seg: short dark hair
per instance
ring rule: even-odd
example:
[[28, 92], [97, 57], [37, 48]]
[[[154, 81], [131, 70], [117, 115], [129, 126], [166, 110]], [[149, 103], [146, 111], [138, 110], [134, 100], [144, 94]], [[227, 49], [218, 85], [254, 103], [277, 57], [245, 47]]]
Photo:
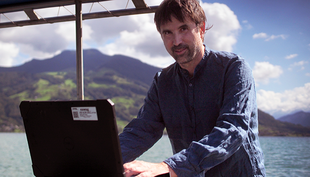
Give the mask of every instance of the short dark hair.
[[181, 22], [184, 22], [185, 18], [188, 17], [198, 26], [199, 25], [206, 21], [206, 17], [204, 11], [197, 0], [164, 0], [160, 5], [156, 11], [155, 14], [154, 21], [156, 25], [158, 31], [160, 32], [160, 26], [167, 23], [169, 20], [171, 23], [171, 16], [175, 17], [175, 18]]

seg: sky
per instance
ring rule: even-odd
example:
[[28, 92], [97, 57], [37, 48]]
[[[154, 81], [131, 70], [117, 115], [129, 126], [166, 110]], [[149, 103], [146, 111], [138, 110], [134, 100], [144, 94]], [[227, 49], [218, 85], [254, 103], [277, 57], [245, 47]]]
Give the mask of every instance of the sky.
[[[272, 115], [276, 118], [299, 111], [310, 112], [310, 1], [306, 0], [240, 0], [236, 1], [226, 0], [204, 0], [200, 2], [205, 12], [208, 25], [213, 26], [205, 35], [205, 43], [210, 49], [235, 53], [244, 58], [251, 65], [256, 84], [258, 108]], [[162, 68], [167, 66], [174, 62], [173, 58], [166, 52], [160, 37], [153, 22], [154, 14], [145, 14], [129, 16], [95, 19], [83, 21], [83, 49], [96, 48], [103, 53], [109, 55], [121, 54], [138, 59], [145, 63]], [[5, 67], [17, 66], [33, 59], [46, 59], [54, 56], [65, 50], [75, 50], [75, 25], [73, 21], [60, 23], [0, 29], [0, 66]], [[110, 11], [134, 7], [131, 1], [123, 0], [114, 0], [105, 2], [83, 5], [83, 13], [109, 10]], [[39, 9], [35, 11], [40, 18], [75, 14], [74, 6], [67, 6], [58, 8]], [[23, 20], [27, 18], [23, 12], [15, 13], [0, 14], [0, 22], [7, 22], [11, 20]], [[150, 6], [158, 6], [162, 0], [144, 0]]]

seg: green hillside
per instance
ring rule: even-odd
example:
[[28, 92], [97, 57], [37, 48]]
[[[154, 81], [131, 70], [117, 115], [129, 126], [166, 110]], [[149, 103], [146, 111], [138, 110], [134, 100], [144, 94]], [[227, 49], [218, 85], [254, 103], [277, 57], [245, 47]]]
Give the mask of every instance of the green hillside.
[[[53, 100], [72, 100], [76, 99], [76, 89], [75, 74], [72, 72], [51, 72], [34, 74], [11, 72], [0, 73], [0, 84], [1, 88], [0, 97], [0, 131], [8, 132], [15, 131], [15, 132], [24, 131], [23, 126], [18, 107], [20, 102], [23, 100], [42, 101]], [[135, 84], [135, 82], [122, 77], [118, 74], [110, 71], [103, 70], [98, 72], [90, 72], [85, 74], [85, 99], [104, 99], [109, 98], [114, 102], [117, 115], [118, 124], [121, 128], [128, 123], [127, 122], [135, 117], [143, 102], [144, 97], [148, 89], [148, 85]], [[101, 73], [100, 78], [97, 73]]]

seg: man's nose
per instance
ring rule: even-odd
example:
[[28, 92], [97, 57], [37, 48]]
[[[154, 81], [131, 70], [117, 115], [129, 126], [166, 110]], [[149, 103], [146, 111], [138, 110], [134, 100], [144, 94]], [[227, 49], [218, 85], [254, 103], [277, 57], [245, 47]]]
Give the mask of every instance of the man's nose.
[[182, 43], [182, 35], [178, 34], [176, 34], [175, 33], [174, 38], [173, 44], [176, 46], [177, 46]]

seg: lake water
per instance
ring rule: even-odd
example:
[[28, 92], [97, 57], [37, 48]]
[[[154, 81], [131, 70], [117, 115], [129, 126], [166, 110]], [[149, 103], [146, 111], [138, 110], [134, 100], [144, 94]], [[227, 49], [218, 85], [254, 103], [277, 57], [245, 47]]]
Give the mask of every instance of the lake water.
[[[264, 152], [267, 176], [272, 177], [310, 177], [310, 137], [260, 137], [261, 145]], [[31, 161], [27, 143], [26, 136], [24, 133], [0, 133], [0, 177], [33, 177], [31, 165]], [[164, 137], [147, 152], [138, 159], [153, 162], [160, 162], [171, 155], [172, 155], [171, 147], [167, 136], [162, 136]]]

